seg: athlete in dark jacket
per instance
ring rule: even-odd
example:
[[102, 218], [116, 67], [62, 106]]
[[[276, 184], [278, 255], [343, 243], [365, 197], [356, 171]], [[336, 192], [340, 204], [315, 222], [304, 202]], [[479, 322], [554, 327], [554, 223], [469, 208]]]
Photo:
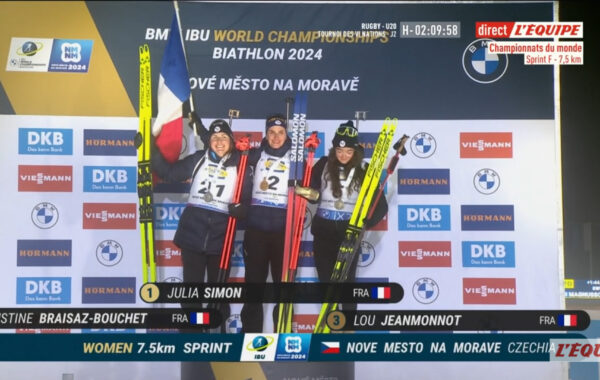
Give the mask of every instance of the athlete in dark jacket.
[[[242, 190], [242, 202], [233, 205], [233, 195], [237, 180], [237, 166], [241, 155], [234, 148], [233, 134], [227, 122], [219, 119], [211, 124], [206, 136], [207, 149], [198, 151], [172, 164], [168, 163], [157, 151], [152, 158], [152, 167], [160, 177], [169, 182], [179, 182], [191, 179], [191, 186], [187, 204], [180, 218], [173, 242], [181, 249], [182, 254], [184, 282], [196, 283], [217, 282], [220, 260], [229, 216], [244, 218], [251, 195], [251, 171], [247, 169]], [[223, 322], [229, 317], [229, 305], [222, 306]]]
[[[286, 126], [286, 117], [280, 114], [275, 114], [266, 119], [265, 136], [259, 148], [250, 150], [249, 163], [254, 169], [252, 192], [252, 199], [246, 220], [246, 228], [243, 245], [244, 249], [245, 275], [245, 283], [266, 283], [270, 269], [272, 281], [276, 283], [281, 281], [288, 195], [289, 163], [289, 150], [291, 146], [291, 141], [287, 135]], [[241, 312], [242, 326], [243, 332], [263, 332], [263, 305], [259, 303], [245, 303]], [[274, 325], [277, 319], [277, 309], [274, 309]]]

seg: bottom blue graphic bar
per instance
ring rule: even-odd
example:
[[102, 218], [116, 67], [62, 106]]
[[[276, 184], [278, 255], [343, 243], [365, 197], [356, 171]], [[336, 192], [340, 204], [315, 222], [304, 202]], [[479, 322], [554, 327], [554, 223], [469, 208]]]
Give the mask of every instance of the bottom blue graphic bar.
[[121, 334], [0, 334], [0, 361], [223, 361], [227, 362], [296, 360], [301, 361], [549, 361], [551, 356], [558, 349], [550, 339], [586, 339], [582, 334], [457, 334], [450, 333], [434, 334], [405, 333], [395, 334], [208, 334], [149, 333]]

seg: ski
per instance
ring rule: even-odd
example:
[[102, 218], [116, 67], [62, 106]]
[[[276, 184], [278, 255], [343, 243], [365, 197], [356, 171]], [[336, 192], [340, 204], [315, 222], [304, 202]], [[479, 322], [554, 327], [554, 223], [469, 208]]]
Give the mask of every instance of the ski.
[[[376, 143], [370, 163], [362, 183], [358, 198], [347, 228], [345, 239], [340, 246], [336, 262], [334, 266], [331, 278], [331, 283], [344, 282], [347, 278], [348, 272], [352, 262], [356, 254], [356, 248], [360, 245], [360, 241], [364, 233], [364, 220], [369, 213], [370, 207], [373, 211], [376, 204], [372, 202], [375, 191], [379, 186], [380, 179], [397, 124], [397, 119], [386, 118], [383, 125]], [[316, 333], [324, 333], [329, 332], [329, 328], [325, 322], [326, 316], [337, 308], [337, 302], [325, 302], [322, 306], [314, 331]]]
[[[298, 258], [302, 237], [304, 230], [304, 223], [307, 203], [306, 199], [294, 193], [294, 204], [295, 208], [294, 212], [292, 228], [293, 228], [292, 234], [290, 258], [287, 268], [284, 265], [283, 270], [287, 271], [287, 282], [294, 282], [297, 269]], [[308, 151], [304, 172], [302, 184], [303, 187], [309, 187], [312, 171], [315, 151], [320, 142], [317, 136], [317, 132], [312, 132], [310, 137], [306, 138], [305, 147]], [[292, 327], [293, 304], [289, 303], [279, 304], [280, 318], [277, 330], [280, 333], [292, 333]]]
[[137, 187], [139, 204], [139, 218], [141, 239], [142, 269], [143, 282], [156, 282], [156, 268], [154, 246], [153, 205], [152, 182], [152, 172], [150, 163], [151, 155], [151, 129], [152, 107], [151, 76], [151, 67], [149, 46], [145, 44], [139, 47], [139, 129], [135, 139], [137, 151], [138, 165]]
[[[294, 101], [293, 116], [292, 120], [288, 120], [288, 134], [292, 140], [290, 151], [290, 164], [288, 186], [288, 202], [286, 216], [286, 224], [281, 280], [283, 282], [289, 282], [289, 274], [288, 270], [292, 254], [293, 240], [295, 228], [294, 223], [297, 219], [296, 215], [297, 213], [296, 205], [295, 186], [299, 184], [302, 179], [304, 163], [304, 141], [307, 128], [306, 119], [306, 108], [307, 94], [303, 93], [297, 93]], [[283, 308], [279, 308], [278, 315], [277, 331], [284, 328], [284, 312]]]

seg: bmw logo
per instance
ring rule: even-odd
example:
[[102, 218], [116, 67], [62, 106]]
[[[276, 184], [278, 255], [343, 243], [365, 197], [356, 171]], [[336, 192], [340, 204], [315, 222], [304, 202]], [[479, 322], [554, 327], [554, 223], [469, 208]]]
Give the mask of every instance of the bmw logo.
[[488, 39], [480, 39], [471, 43], [464, 51], [462, 61], [464, 71], [470, 78], [476, 82], [484, 84], [495, 82], [503, 76], [508, 66], [508, 58], [506, 54], [497, 54], [488, 52], [487, 45], [494, 40]]
[[168, 277], [163, 279], [163, 282], [170, 283], [182, 283], [183, 281], [182, 279], [178, 277], [172, 276], [173, 277]]
[[31, 217], [34, 224], [39, 228], [44, 229], [48, 229], [53, 227], [58, 222], [59, 214], [57, 208], [52, 204], [48, 202], [42, 202], [35, 206], [32, 211]]
[[97, 246], [96, 253], [97, 260], [103, 265], [108, 266], [113, 266], [117, 264], [121, 261], [123, 254], [123, 250], [121, 245], [117, 242], [113, 240], [104, 240]]
[[364, 240], [361, 242], [360, 249], [360, 253], [357, 266], [361, 267], [365, 267], [369, 265], [374, 261], [375, 257], [375, 251], [373, 245], [368, 242]]
[[427, 158], [433, 155], [437, 147], [436, 139], [430, 134], [425, 132], [421, 132], [416, 134], [415, 134], [411, 140], [411, 150], [416, 157], [423, 158]]
[[439, 294], [439, 288], [436, 282], [430, 278], [420, 278], [414, 283], [413, 288], [413, 295], [415, 299], [419, 302], [423, 304], [429, 304], [435, 301]]
[[500, 179], [498, 174], [494, 170], [487, 168], [478, 171], [475, 175], [473, 180], [476, 190], [481, 193], [488, 195], [493, 193], [497, 191], [500, 185]]
[[242, 331], [242, 325], [241, 318], [239, 314], [233, 314], [226, 320], [225, 324], [227, 333], [241, 333]]

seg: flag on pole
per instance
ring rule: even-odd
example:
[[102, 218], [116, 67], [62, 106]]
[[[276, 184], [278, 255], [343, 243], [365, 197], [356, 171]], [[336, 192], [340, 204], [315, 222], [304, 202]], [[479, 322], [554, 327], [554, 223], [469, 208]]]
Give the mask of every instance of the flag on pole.
[[157, 95], [158, 113], [152, 129], [152, 134], [156, 137], [155, 142], [158, 148], [167, 161], [172, 162], [176, 161], [180, 154], [182, 147], [183, 121], [183, 103], [189, 99], [190, 93], [189, 77], [179, 28], [176, 15], [174, 15], [161, 65]]

